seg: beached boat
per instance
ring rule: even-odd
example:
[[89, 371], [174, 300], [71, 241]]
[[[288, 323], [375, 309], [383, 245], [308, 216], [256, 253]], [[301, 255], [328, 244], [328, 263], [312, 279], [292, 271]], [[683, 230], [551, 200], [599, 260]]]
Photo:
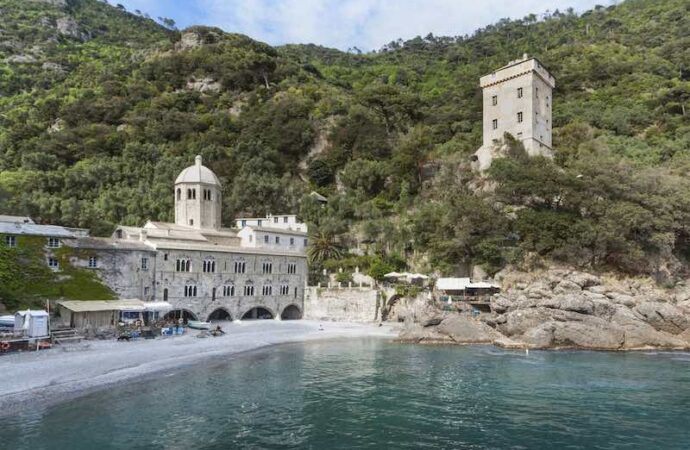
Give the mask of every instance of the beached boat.
[[209, 330], [211, 326], [211, 322], [195, 321], [190, 320], [189, 322], [188, 320], [188, 327], [190, 328], [202, 330]]

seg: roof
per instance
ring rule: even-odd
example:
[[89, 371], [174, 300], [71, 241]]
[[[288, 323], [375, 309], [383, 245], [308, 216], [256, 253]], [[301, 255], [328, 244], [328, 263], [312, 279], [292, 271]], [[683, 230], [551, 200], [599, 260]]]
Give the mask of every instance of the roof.
[[280, 234], [296, 235], [305, 236], [308, 234], [302, 231], [285, 228], [280, 228], [270, 227], [258, 226], [248, 225], [243, 228], [248, 228], [255, 231], [262, 231]]
[[195, 159], [195, 164], [184, 169], [178, 176], [174, 184], [185, 183], [201, 183], [220, 186], [222, 185], [213, 171], [202, 165], [202, 157], [198, 154]]
[[439, 278], [436, 282], [436, 288], [440, 290], [464, 290], [471, 282], [470, 277], [464, 277], [460, 278]]
[[315, 191], [312, 191], [309, 195], [314, 198], [318, 201], [322, 202], [326, 202], [329, 200], [324, 196]]
[[85, 237], [87, 238], [80, 238], [66, 243], [67, 246], [75, 248], [81, 248], [105, 250], [136, 250], [154, 252], [154, 249], [142, 242], [130, 240], [103, 238]]
[[26, 216], [0, 215], [0, 222], [21, 223], [31, 223], [31, 224], [35, 223], [30, 217]]
[[143, 301], [136, 299], [125, 299], [121, 300], [101, 300], [79, 301], [61, 301], [57, 304], [73, 312], [88, 312], [111, 311], [136, 310], [143, 311], [146, 305]]
[[472, 282], [469, 277], [463, 277], [461, 278], [439, 278], [436, 283], [436, 288], [440, 290], [455, 290], [478, 289], [482, 289], [501, 288], [497, 283], [483, 281], [481, 282]]
[[83, 236], [88, 234], [87, 230], [66, 228], [61, 226], [51, 225], [41, 225], [33, 223], [5, 222], [0, 221], [0, 233], [6, 234], [27, 235], [34, 235], [52, 237], [74, 238]]
[[40, 316], [48, 316], [49, 314], [44, 310], [26, 310], [24, 311], [18, 311], [14, 314], [24, 316], [28, 315], [33, 317]]

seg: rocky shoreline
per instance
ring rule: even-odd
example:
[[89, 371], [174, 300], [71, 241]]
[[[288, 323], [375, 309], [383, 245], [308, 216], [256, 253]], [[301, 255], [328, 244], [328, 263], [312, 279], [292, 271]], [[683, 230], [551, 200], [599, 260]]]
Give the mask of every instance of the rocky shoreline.
[[684, 284], [671, 289], [658, 288], [650, 279], [620, 279], [561, 268], [552, 268], [538, 272], [508, 272], [500, 277], [505, 290], [490, 299], [490, 311], [473, 318], [468, 305], [457, 304], [453, 311], [444, 311], [435, 304], [426, 301], [410, 308], [405, 318], [405, 325], [398, 337], [397, 342], [425, 344], [491, 344], [507, 348], [550, 349], [579, 349], [617, 351], [658, 349], [669, 350], [690, 350], [690, 291]]

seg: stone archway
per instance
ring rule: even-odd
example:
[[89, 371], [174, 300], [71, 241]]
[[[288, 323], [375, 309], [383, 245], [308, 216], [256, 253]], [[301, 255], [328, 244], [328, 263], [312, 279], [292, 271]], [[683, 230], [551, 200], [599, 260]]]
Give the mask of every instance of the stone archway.
[[175, 309], [170, 311], [164, 316], [164, 320], [177, 320], [182, 319], [185, 323], [190, 320], [198, 320], [197, 315], [190, 311], [186, 309]]
[[232, 317], [230, 313], [224, 308], [217, 308], [209, 314], [207, 321], [231, 321]]
[[261, 306], [257, 306], [245, 312], [242, 316], [241, 320], [251, 320], [272, 319], [275, 317], [274, 313], [267, 308]]
[[297, 305], [291, 304], [284, 308], [283, 312], [281, 314], [281, 320], [297, 320], [302, 318], [302, 312]]
[[395, 294], [387, 300], [382, 311], [382, 321], [387, 321], [397, 317], [395, 313], [395, 309], [399, 301], [402, 297], [399, 295]]

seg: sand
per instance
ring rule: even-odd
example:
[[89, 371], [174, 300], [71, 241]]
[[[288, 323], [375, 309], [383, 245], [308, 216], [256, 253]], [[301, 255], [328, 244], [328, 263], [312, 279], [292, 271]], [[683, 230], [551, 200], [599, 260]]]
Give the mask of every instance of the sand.
[[308, 321], [281, 321], [265, 320], [236, 323], [221, 323], [226, 335], [219, 337], [198, 338], [194, 329], [188, 335], [127, 342], [109, 341], [89, 341], [38, 352], [16, 353], [0, 357], [0, 415], [13, 414], [25, 408], [34, 407], [38, 401], [43, 405], [62, 401], [119, 383], [130, 381], [160, 372], [173, 371], [196, 364], [211, 361], [217, 362], [229, 359], [232, 355], [279, 344], [359, 337], [394, 338], [398, 331], [388, 325], [380, 327], [376, 324], [362, 324]]

